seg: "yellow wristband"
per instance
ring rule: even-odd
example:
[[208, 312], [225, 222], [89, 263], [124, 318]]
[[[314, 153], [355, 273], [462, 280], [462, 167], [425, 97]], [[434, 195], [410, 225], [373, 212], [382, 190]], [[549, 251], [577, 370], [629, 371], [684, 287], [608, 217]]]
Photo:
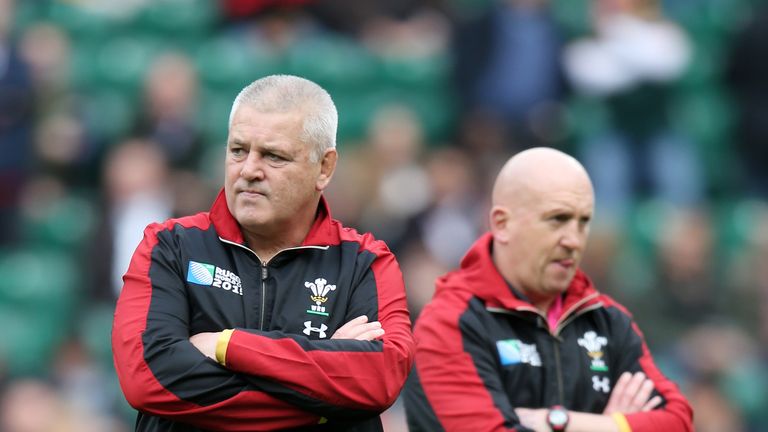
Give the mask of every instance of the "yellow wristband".
[[222, 365], [226, 365], [226, 354], [229, 342], [233, 333], [234, 329], [228, 329], [222, 331], [217, 341], [215, 354], [217, 362]]
[[618, 427], [620, 432], [633, 432], [626, 418], [622, 413], [617, 412], [612, 414], [612, 417]]

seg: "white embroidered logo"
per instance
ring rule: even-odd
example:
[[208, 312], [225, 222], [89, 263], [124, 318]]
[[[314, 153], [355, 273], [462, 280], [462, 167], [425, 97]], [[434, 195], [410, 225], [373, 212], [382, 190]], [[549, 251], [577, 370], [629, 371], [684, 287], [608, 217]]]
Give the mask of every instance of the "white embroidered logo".
[[607, 377], [592, 376], [593, 389], [596, 391], [601, 391], [604, 393], [610, 393], [610, 379]]
[[336, 291], [336, 285], [332, 285], [328, 284], [326, 279], [322, 278], [318, 278], [313, 282], [306, 281], [304, 286], [311, 290], [312, 294], [310, 297], [315, 304], [310, 306], [310, 309], [306, 310], [307, 313], [325, 316], [329, 316], [329, 315], [323, 305], [328, 299], [327, 295], [332, 291]]
[[304, 334], [308, 336], [313, 332], [319, 333], [319, 338], [327, 338], [326, 330], [329, 328], [324, 324], [320, 324], [320, 327], [313, 327], [312, 322], [310, 321], [305, 321], [304, 324], [305, 328], [303, 331]]
[[591, 370], [595, 371], [604, 372], [609, 371], [603, 359], [603, 353], [602, 348], [607, 345], [608, 341], [606, 337], [599, 336], [593, 331], [587, 331], [583, 337], [577, 340], [578, 344], [586, 349], [589, 356], [592, 360], [590, 367]]

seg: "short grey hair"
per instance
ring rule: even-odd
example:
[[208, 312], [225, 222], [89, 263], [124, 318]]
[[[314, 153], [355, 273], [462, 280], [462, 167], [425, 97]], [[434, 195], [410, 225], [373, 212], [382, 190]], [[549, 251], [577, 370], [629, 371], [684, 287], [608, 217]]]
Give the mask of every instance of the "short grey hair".
[[233, 102], [229, 118], [229, 127], [231, 127], [235, 112], [240, 106], [244, 104], [262, 112], [288, 112], [299, 110], [304, 112], [303, 130], [301, 138], [302, 142], [313, 147], [310, 153], [310, 160], [317, 163], [327, 149], [336, 147], [336, 139], [338, 120], [338, 114], [334, 103], [329, 93], [317, 84], [304, 78], [290, 75], [272, 75], [257, 80], [242, 89]]

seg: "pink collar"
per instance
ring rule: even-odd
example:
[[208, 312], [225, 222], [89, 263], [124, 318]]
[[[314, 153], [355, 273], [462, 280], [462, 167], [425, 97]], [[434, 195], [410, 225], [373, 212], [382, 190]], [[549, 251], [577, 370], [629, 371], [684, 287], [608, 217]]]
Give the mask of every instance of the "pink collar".
[[553, 333], [556, 331], [557, 324], [563, 313], [564, 312], [562, 295], [558, 295], [550, 306], [547, 312], [547, 320], [550, 331]]

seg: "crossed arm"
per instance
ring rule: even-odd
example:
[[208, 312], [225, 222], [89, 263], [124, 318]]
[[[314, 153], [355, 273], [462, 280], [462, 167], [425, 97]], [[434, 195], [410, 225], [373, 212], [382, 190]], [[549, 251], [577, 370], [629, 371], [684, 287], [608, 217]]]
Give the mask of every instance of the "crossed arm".
[[[632, 373], [624, 372], [617, 381], [612, 391], [607, 405], [602, 414], [598, 414], [569, 411], [570, 420], [567, 431], [572, 432], [622, 432], [624, 423], [623, 417], [617, 417], [613, 414], [626, 414], [650, 411], [659, 405], [663, 401], [659, 395], [651, 397], [654, 387], [653, 382], [645, 376], [643, 372]], [[525, 408], [516, 408], [515, 411], [522, 425], [537, 432], [551, 432], [546, 420], [548, 409], [544, 408], [535, 409]]]
[[[347, 322], [335, 332], [331, 339], [344, 339], [366, 341], [371, 341], [382, 337], [385, 333], [379, 321], [368, 322], [368, 316], [362, 315]], [[199, 333], [190, 337], [190, 341], [202, 354], [216, 361], [216, 348], [219, 341], [222, 336], [222, 332], [206, 332]]]

